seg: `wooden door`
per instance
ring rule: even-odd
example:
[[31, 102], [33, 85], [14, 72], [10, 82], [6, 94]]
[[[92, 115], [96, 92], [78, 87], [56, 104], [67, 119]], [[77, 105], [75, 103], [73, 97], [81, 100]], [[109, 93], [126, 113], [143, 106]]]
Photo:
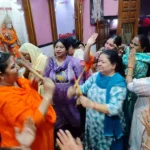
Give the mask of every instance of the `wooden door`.
[[122, 37], [124, 41], [124, 43], [129, 44], [129, 43], [133, 37], [137, 35], [138, 33], [138, 23], [140, 11], [140, 0], [119, 0], [119, 4], [118, 19], [118, 27], [117, 34], [122, 36]]

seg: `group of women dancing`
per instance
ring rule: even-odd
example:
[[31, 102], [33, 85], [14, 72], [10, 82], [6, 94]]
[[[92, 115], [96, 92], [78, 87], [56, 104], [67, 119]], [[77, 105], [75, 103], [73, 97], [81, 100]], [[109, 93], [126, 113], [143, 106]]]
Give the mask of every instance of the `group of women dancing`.
[[[36, 150], [52, 150], [56, 149], [67, 150], [139, 150], [150, 150], [150, 78], [148, 78], [150, 62], [150, 50], [148, 38], [143, 35], [139, 35], [133, 38], [129, 45], [122, 44], [121, 36], [114, 36], [109, 38], [103, 47], [98, 50], [95, 54], [91, 53], [91, 47], [96, 41], [98, 34], [94, 33], [88, 40], [86, 45], [71, 37], [59, 39], [54, 42], [54, 56], [49, 58], [43, 54], [39, 48], [29, 43], [25, 43], [18, 49], [24, 62], [33, 69], [28, 70], [29, 66], [24, 70], [22, 65], [18, 64], [19, 60], [9, 53], [0, 52], [0, 122], [1, 148], [9, 148], [13, 147], [25, 150], [29, 149]], [[86, 69], [87, 64], [91, 67]]]

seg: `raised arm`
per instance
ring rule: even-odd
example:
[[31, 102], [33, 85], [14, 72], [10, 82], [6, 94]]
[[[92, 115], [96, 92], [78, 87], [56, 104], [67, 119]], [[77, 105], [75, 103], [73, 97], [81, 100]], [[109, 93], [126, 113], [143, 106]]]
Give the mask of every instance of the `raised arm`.
[[89, 62], [90, 58], [90, 49], [92, 45], [96, 42], [96, 37], [97, 39], [98, 35], [99, 34], [95, 33], [88, 39], [84, 52], [84, 60], [85, 62]]
[[41, 103], [38, 108], [42, 115], [45, 116], [46, 115], [50, 104], [52, 104], [52, 99], [55, 88], [55, 85], [50, 79], [46, 78], [44, 80], [44, 90], [43, 99]]
[[133, 74], [135, 63], [135, 58], [136, 50], [135, 49], [131, 49], [130, 52], [128, 62], [128, 71], [126, 76], [126, 80], [127, 84], [131, 82], [132, 82], [133, 78]]

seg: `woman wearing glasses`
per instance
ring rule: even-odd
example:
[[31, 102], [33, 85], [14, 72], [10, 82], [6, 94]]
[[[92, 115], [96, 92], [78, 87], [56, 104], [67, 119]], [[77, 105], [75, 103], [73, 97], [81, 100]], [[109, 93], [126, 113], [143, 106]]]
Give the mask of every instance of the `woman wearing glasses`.
[[[134, 69], [133, 72], [133, 78], [141, 78], [146, 77], [148, 70], [148, 69], [150, 62], [150, 55], [147, 54], [148, 50], [150, 53], [149, 46], [149, 42], [148, 38], [143, 35], [139, 35], [135, 37], [134, 37], [130, 44], [130, 45], [125, 48], [121, 47], [123, 46], [118, 46], [117, 47], [114, 42], [113, 46], [115, 47], [116, 46], [116, 48], [118, 55], [120, 55], [120, 47], [122, 51], [122, 48], [125, 49], [124, 53], [122, 56], [122, 58], [125, 70], [125, 75], [127, 75], [128, 70], [130, 67], [128, 64], [128, 59], [130, 51], [133, 47], [136, 51], [135, 59], [136, 58]], [[130, 129], [132, 118], [133, 111], [135, 103], [137, 99], [137, 95], [131, 92], [128, 92], [127, 99], [127, 101], [125, 101], [124, 106], [125, 117], [127, 126], [126, 127], [126, 136], [125, 141], [128, 142], [129, 132], [130, 134]], [[90, 48], [96, 41], [96, 39], [98, 35], [99, 34], [95, 33], [88, 39], [84, 54], [84, 61], [88, 62], [89, 60], [90, 52]], [[95, 57], [95, 63], [98, 62], [96, 55]], [[111, 50], [110, 48], [106, 50]], [[127, 143], [124, 144], [127, 145]], [[96, 66], [97, 68], [97, 63]]]

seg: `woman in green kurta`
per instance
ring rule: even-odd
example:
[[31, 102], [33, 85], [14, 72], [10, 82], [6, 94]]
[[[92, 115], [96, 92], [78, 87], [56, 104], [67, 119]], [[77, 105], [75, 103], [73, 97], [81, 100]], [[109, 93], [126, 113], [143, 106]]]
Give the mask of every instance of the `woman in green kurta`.
[[[150, 62], [150, 53], [148, 53], [149, 42], [148, 38], [142, 35], [137, 35], [139, 36], [134, 37], [130, 44], [130, 46], [126, 48], [125, 53], [122, 58], [123, 59], [123, 63], [126, 69], [125, 70], [125, 74], [127, 74], [128, 68], [131, 66], [128, 66], [128, 58], [130, 53], [130, 49], [134, 48], [136, 51], [136, 61], [133, 74], [133, 78], [141, 78], [146, 77], [148, 70], [148, 69]], [[130, 132], [130, 130], [131, 124], [133, 112], [135, 103], [137, 99], [137, 95], [131, 92], [128, 92], [127, 97], [127, 99], [124, 104], [124, 110], [126, 121], [126, 138], [127, 140]]]

